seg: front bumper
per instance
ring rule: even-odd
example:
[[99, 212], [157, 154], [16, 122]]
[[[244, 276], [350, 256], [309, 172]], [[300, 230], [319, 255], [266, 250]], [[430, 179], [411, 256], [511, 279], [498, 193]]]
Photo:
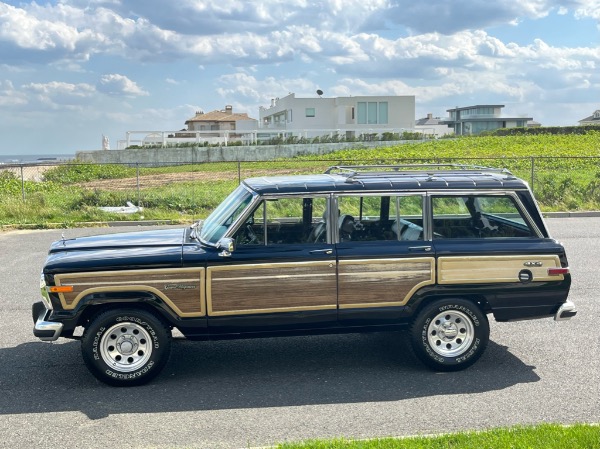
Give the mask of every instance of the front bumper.
[[577, 314], [576, 306], [572, 301], [568, 300], [563, 304], [562, 304], [556, 313], [554, 317], [554, 321], [561, 321], [568, 320], [573, 317]]
[[43, 341], [54, 341], [58, 339], [63, 329], [63, 323], [48, 321], [46, 319], [49, 311], [41, 300], [32, 305], [32, 317], [34, 322], [33, 335]]

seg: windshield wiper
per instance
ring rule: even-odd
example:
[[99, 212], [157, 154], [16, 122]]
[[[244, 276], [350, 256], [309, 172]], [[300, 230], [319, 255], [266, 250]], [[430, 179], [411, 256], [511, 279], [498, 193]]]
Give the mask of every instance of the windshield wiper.
[[198, 220], [190, 226], [191, 232], [190, 234], [190, 238], [200, 241], [199, 235], [199, 233], [202, 228], [202, 226], [204, 222], [204, 220]]

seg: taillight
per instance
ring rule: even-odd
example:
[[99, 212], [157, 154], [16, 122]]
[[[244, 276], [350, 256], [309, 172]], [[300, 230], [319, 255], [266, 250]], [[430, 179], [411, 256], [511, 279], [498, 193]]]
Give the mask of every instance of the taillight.
[[569, 274], [569, 268], [565, 268], [559, 267], [561, 268], [548, 268], [548, 275], [551, 276], [557, 276]]

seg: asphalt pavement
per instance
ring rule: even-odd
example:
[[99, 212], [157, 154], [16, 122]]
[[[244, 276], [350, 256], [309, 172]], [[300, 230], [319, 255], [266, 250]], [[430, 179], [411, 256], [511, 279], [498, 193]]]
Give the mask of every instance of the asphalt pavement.
[[[299, 337], [213, 342], [175, 341], [170, 361], [162, 374], [149, 385], [133, 388], [113, 388], [97, 382], [84, 367], [78, 341], [41, 342], [33, 337], [30, 305], [39, 298], [39, 273], [51, 241], [59, 239], [63, 231], [17, 231], [0, 234], [0, 448], [243, 448], [267, 446], [281, 441], [336, 437], [357, 438], [427, 434], [546, 422], [561, 423], [600, 422], [600, 312], [599, 291], [600, 217], [583, 218], [554, 218], [546, 220], [554, 237], [566, 245], [573, 281], [570, 298], [576, 303], [579, 313], [573, 320], [558, 323], [550, 319], [508, 323], [491, 322], [491, 340], [486, 353], [472, 368], [458, 373], [436, 374], [423, 367], [411, 354], [404, 333]], [[64, 231], [66, 238], [100, 233], [137, 230], [135, 228], [71, 229]]]

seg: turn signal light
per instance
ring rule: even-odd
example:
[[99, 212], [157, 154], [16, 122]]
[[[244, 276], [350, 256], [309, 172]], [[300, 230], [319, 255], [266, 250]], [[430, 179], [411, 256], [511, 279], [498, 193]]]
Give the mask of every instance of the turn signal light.
[[551, 276], [556, 276], [565, 275], [569, 273], [569, 268], [548, 268], [548, 275]]
[[49, 287], [49, 291], [52, 293], [64, 293], [73, 292], [73, 286], [66, 285], [64, 286], [53, 286]]

